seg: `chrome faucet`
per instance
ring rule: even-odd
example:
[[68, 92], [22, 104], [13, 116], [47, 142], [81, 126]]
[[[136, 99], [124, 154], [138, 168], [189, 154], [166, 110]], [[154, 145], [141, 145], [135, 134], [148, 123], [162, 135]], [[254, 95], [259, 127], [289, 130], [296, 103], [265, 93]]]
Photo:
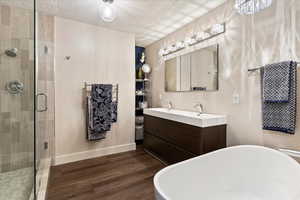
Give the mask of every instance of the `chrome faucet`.
[[171, 101], [168, 101], [168, 109], [169, 111], [173, 109], [173, 106]]
[[194, 108], [198, 109], [198, 115], [199, 117], [202, 113], [203, 115], [204, 108], [202, 104], [201, 103], [197, 103], [194, 107]]

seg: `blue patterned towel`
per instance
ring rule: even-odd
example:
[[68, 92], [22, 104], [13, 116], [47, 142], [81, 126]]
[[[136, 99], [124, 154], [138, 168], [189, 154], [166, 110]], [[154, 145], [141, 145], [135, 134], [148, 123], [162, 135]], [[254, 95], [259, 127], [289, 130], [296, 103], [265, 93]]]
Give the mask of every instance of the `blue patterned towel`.
[[118, 110], [118, 101], [116, 100], [117, 101], [113, 101], [112, 104], [112, 121], [113, 123], [117, 122]]
[[92, 86], [91, 96], [87, 98], [87, 109], [88, 121], [87, 123], [88, 127], [87, 136], [88, 140], [97, 140], [104, 139], [106, 135], [106, 132], [110, 130], [111, 129], [112, 119], [112, 85], [94, 84]]
[[87, 139], [90, 141], [100, 140], [105, 138], [106, 137], [106, 133], [96, 134], [95, 133], [93, 129], [93, 122], [92, 124], [93, 118], [93, 114], [92, 116], [93, 110], [91, 104], [91, 96], [87, 96], [86, 99], [87, 104], [86, 113], [87, 118], [86, 122], [87, 132]]
[[285, 103], [289, 102], [290, 90], [290, 84], [291, 62], [282, 62], [280, 63], [276, 63], [268, 65], [264, 67], [263, 88], [263, 98], [264, 102], [272, 102], [276, 103], [285, 102]]
[[[283, 101], [276, 101], [272, 102], [266, 101], [262, 98], [262, 111], [263, 125], [263, 129], [268, 130], [279, 131], [284, 132], [290, 134], [294, 134], [296, 125], [296, 112], [297, 90], [297, 62], [290, 61], [288, 67], [290, 72], [289, 79], [289, 87], [288, 85], [289, 91], [288, 100], [287, 102]], [[264, 81], [266, 71], [262, 70], [261, 76], [262, 78], [262, 91], [266, 90], [266, 85], [263, 84], [267, 81]]]

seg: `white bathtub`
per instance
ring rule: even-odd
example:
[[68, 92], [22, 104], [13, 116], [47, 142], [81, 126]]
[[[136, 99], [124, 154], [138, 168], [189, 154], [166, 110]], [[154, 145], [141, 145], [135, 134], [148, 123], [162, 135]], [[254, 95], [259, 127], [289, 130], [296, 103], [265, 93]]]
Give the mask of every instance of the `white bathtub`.
[[276, 150], [258, 146], [237, 146], [219, 150], [211, 153], [188, 160], [165, 168], [156, 174], [154, 178], [155, 191], [157, 200], [300, 200], [300, 165], [294, 160], [288, 156]]

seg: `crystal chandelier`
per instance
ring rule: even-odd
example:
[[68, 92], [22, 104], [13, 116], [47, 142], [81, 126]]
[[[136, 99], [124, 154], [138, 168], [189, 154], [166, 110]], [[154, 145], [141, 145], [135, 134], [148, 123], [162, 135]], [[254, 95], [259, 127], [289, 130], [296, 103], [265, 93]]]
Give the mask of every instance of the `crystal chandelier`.
[[236, 0], [235, 5], [236, 10], [242, 15], [250, 15], [258, 12], [271, 6], [272, 2], [272, 0]]

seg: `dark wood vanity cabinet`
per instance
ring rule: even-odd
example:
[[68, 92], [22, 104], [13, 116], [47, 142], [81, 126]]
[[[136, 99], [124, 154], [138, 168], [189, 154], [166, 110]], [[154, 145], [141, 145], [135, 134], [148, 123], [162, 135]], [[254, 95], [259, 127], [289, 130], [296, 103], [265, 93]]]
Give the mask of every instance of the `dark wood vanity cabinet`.
[[226, 125], [215, 126], [213, 127], [202, 128], [178, 122], [155, 117], [149, 115], [145, 115], [144, 118], [144, 146], [145, 150], [157, 157], [164, 162], [168, 164], [172, 164], [210, 152], [226, 147]]

